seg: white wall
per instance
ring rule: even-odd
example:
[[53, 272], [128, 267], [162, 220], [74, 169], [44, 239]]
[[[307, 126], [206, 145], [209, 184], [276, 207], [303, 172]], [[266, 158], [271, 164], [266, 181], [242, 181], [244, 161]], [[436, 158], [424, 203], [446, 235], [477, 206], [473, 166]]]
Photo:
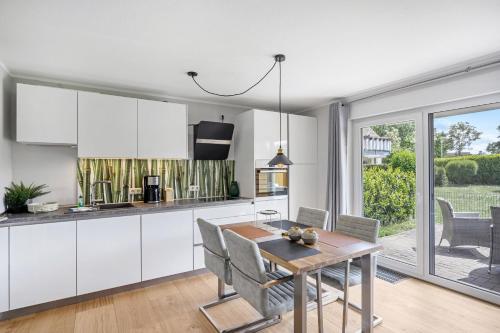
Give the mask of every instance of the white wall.
[[60, 204], [76, 204], [77, 200], [77, 149], [65, 146], [52, 146], [32, 145], [22, 144], [14, 142], [12, 146], [12, 166], [13, 180], [16, 182], [22, 181], [26, 184], [47, 184], [51, 193], [33, 200], [40, 202], [56, 201]]
[[323, 106], [311, 110], [303, 114], [316, 117], [318, 121], [318, 127], [317, 138], [318, 142], [317, 149], [318, 150], [317, 157], [317, 175], [316, 179], [318, 191], [317, 201], [318, 207], [316, 208], [327, 209], [327, 182], [328, 160], [328, 141], [329, 135], [328, 131], [329, 113], [329, 106]]
[[0, 65], [0, 214], [5, 210], [3, 199], [4, 197], [4, 187], [9, 185], [12, 180], [11, 142], [11, 131], [10, 131], [12, 122], [10, 116], [12, 83], [11, 79], [2, 67]]
[[468, 99], [496, 94], [500, 92], [500, 66], [496, 66], [448, 78], [434, 81], [434, 82], [420, 85], [381, 95], [351, 103], [351, 109], [350, 113], [351, 119], [357, 119], [381, 114], [426, 107], [435, 106], [440, 104], [461, 101]]

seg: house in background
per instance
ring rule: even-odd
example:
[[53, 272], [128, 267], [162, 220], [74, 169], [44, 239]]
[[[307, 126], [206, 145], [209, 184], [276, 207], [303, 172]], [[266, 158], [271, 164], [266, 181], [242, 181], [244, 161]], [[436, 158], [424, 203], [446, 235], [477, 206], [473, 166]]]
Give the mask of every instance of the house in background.
[[383, 163], [383, 159], [390, 155], [392, 146], [392, 142], [390, 138], [380, 137], [371, 127], [363, 128], [363, 165], [380, 165]]

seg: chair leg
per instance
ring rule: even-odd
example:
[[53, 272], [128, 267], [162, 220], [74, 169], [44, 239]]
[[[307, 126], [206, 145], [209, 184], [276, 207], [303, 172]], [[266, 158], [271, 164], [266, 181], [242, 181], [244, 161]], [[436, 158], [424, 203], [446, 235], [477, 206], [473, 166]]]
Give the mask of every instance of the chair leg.
[[221, 300], [226, 298], [231, 297], [237, 294], [238, 293], [234, 292], [226, 294], [225, 291], [225, 284], [223, 280], [219, 279], [218, 280], [218, 299]]
[[318, 329], [319, 333], [323, 333], [323, 314], [322, 293], [322, 289], [321, 274], [321, 270], [319, 270], [316, 274], [316, 284], [317, 296], [316, 294], [317, 299], [318, 325]]
[[349, 289], [350, 269], [350, 260], [347, 260], [346, 263], [345, 267], [344, 286], [344, 297], [343, 312], [342, 329], [342, 333], [346, 332], [348, 317], [348, 306], [349, 300], [348, 302], [349, 294]]
[[209, 322], [215, 330], [219, 333], [247, 332], [247, 333], [259, 331], [268, 327], [280, 323], [282, 318], [281, 315], [276, 317], [268, 318], [263, 318], [234, 327], [226, 329], [223, 329], [217, 326], [214, 320], [206, 310], [213, 307], [238, 298], [241, 296], [236, 293], [225, 294], [225, 284], [223, 280], [218, 279], [218, 300], [208, 304], [199, 307], [199, 309]]

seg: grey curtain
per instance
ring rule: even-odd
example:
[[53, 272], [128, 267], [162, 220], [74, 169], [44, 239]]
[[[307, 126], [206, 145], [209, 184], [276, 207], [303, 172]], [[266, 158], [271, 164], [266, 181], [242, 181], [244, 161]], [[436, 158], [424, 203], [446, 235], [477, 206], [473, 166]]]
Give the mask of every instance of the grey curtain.
[[349, 105], [337, 102], [330, 105], [329, 110], [329, 131], [328, 154], [328, 175], [327, 179], [328, 183], [327, 198], [327, 208], [329, 213], [328, 230], [334, 230], [337, 219], [340, 214], [345, 214], [347, 209], [346, 184], [347, 152], [347, 138], [349, 111]]

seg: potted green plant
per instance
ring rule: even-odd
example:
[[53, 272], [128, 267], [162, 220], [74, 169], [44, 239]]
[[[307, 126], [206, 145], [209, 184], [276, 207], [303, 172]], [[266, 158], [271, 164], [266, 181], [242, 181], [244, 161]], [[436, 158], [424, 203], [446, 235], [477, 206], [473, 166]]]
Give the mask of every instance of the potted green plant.
[[37, 197], [50, 193], [49, 191], [44, 191], [48, 186], [44, 184], [38, 185], [33, 184], [26, 186], [21, 182], [18, 184], [12, 182], [10, 187], [5, 187], [4, 203], [6, 208], [7, 212], [12, 213], [21, 213], [27, 211], [27, 205], [28, 201]]

